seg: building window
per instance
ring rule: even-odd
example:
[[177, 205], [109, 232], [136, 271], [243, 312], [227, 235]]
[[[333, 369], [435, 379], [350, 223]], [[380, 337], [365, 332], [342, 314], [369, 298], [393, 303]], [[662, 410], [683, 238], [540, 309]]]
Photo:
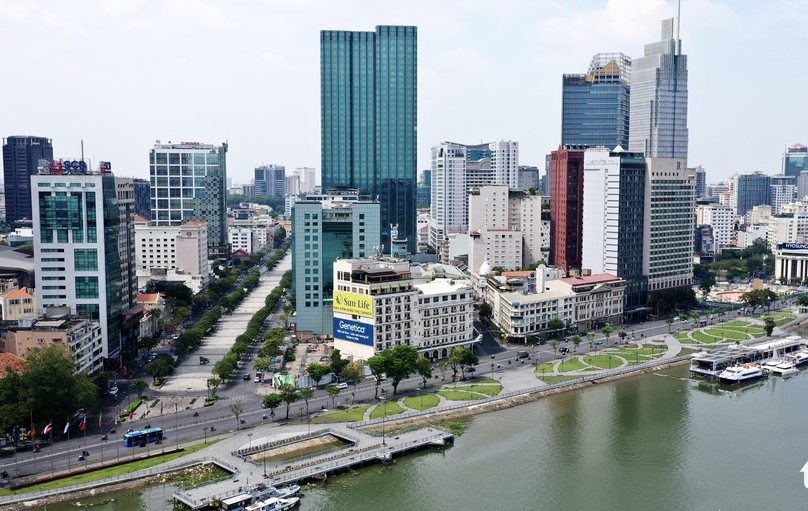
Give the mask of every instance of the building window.
[[76, 277], [75, 287], [76, 285], [76, 298], [80, 299], [99, 298], [99, 292], [98, 277]]
[[98, 271], [98, 256], [97, 249], [74, 249], [74, 267], [75, 271]]

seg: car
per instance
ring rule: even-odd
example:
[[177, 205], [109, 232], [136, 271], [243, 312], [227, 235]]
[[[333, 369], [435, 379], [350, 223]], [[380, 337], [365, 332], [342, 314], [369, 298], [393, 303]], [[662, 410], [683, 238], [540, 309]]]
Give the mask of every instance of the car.
[[383, 373], [380, 378], [380, 381], [384, 381], [388, 378], [387, 377], [386, 373]]
[[466, 369], [465, 367], [465, 372], [468, 373], [472, 373], [476, 371], [477, 370], [473, 367], [467, 367]]
[[260, 378], [257, 374], [254, 379], [255, 384], [260, 382]]
[[348, 388], [348, 384], [344, 382], [343, 382], [336, 385], [338, 389], [346, 389]]
[[603, 344], [603, 342], [599, 340], [594, 342], [595, 345], [599, 345]]
[[560, 349], [559, 347], [559, 353], [564, 354], [568, 353], [569, 351], [569, 349], [565, 347], [561, 347]]
[[109, 395], [116, 396], [118, 395], [119, 389], [116, 387], [118, 386], [112, 386], [108, 391]]
[[244, 374], [243, 378], [245, 381], [249, 381], [250, 379], [250, 374], [248, 373], [249, 374]]

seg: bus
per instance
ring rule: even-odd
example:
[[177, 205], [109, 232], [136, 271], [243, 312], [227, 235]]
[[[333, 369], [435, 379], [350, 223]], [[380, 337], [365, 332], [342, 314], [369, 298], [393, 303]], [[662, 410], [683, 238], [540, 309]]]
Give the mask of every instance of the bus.
[[161, 442], [163, 438], [163, 430], [160, 428], [152, 428], [144, 431], [133, 431], [125, 434], [123, 438], [123, 442], [126, 447], [130, 447], [139, 445], [141, 446], [145, 446], [147, 442]]

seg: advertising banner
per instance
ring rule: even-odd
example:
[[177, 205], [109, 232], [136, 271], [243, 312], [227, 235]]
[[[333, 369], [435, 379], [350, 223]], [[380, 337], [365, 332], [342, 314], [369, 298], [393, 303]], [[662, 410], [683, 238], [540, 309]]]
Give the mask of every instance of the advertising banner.
[[374, 346], [373, 325], [337, 318], [333, 318], [333, 334], [335, 339], [339, 339], [357, 343], [370, 346]]
[[333, 311], [343, 313], [373, 318], [373, 310], [372, 297], [367, 295], [360, 295], [338, 291], [333, 291]]

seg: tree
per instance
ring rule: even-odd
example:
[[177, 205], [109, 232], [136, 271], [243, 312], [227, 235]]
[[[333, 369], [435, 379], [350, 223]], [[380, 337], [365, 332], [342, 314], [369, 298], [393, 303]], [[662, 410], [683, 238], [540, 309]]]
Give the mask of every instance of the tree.
[[555, 340], [550, 341], [549, 345], [550, 344], [554, 351], [554, 357], [555, 359], [557, 349], [560, 344], [560, 342], [559, 341], [554, 339]]
[[142, 397], [142, 391], [149, 387], [148, 383], [141, 379], [136, 379], [130, 384], [129, 388], [137, 392], [138, 397]]
[[700, 292], [701, 290], [703, 300], [707, 301], [706, 300], [711, 290], [715, 285], [715, 280], [711, 278], [703, 280], [699, 286]]
[[214, 394], [215, 394], [217, 389], [220, 385], [222, 381], [218, 378], [214, 377], [215, 378], [209, 378], [206, 382], [209, 394], [209, 395]]
[[352, 398], [355, 398], [356, 387], [358, 383], [362, 382], [365, 378], [364, 369], [365, 364], [363, 360], [357, 360], [347, 366], [343, 371], [343, 376], [349, 383], [353, 384]]
[[442, 362], [437, 365], [438, 370], [441, 372], [441, 379], [443, 380], [445, 377], [445, 371], [449, 369], [449, 364], [446, 362]]
[[478, 313], [481, 321], [490, 319], [493, 313], [493, 309], [491, 305], [486, 302], [482, 302], [479, 307]]
[[306, 414], [308, 415], [309, 408], [308, 407], [308, 400], [314, 397], [314, 389], [310, 387], [306, 387], [299, 390], [298, 395], [299, 393], [299, 398], [305, 400], [306, 410]]
[[288, 329], [290, 316], [288, 313], [284, 312], [278, 316], [278, 319], [283, 322], [284, 326], [284, 328]]
[[235, 415], [237, 423], [236, 429], [239, 429], [239, 416], [243, 413], [244, 409], [240, 399], [234, 403], [230, 404], [229, 407], [230, 411]]
[[808, 294], [801, 294], [796, 300], [796, 304], [799, 306], [804, 306], [802, 307], [808, 306]]
[[327, 386], [325, 389], [331, 398], [332, 400], [332, 407], [336, 406], [335, 405], [335, 401], [336, 397], [340, 394], [341, 389], [337, 386]]
[[256, 371], [261, 373], [266, 372], [270, 369], [272, 365], [269, 359], [264, 357], [258, 357], [253, 363], [253, 367]]
[[774, 318], [770, 316], [766, 316], [764, 319], [764, 328], [766, 332], [767, 336], [771, 336], [773, 330], [776, 326], [776, 324]]
[[454, 363], [453, 370], [453, 381], [455, 377], [457, 365], [463, 373], [465, 367], [475, 365], [479, 363], [479, 357], [475, 355], [469, 350], [463, 347], [454, 347], [450, 352], [450, 361]]
[[374, 399], [378, 399], [378, 391], [381, 384], [382, 380], [385, 376], [385, 362], [383, 358], [379, 356], [375, 356], [368, 359], [367, 364], [371, 371], [371, 373], [375, 379], [375, 394]]
[[582, 340], [579, 336], [575, 335], [577, 336], [573, 336], [572, 339], [571, 339], [575, 347], [575, 351], [577, 354], [577, 348], [580, 344], [582, 341]]
[[419, 357], [416, 363], [415, 367], [415, 371], [422, 377], [424, 384], [424, 389], [426, 385], [426, 380], [432, 377], [432, 367], [430, 359], [423, 357]]
[[278, 394], [272, 393], [274, 394], [269, 394], [265, 396], [263, 403], [266, 408], [270, 409], [270, 413], [273, 418], [274, 416], [274, 409], [280, 406], [283, 401], [282, 396]]
[[554, 336], [558, 335], [565, 327], [564, 321], [559, 318], [553, 318], [548, 321], [547, 326], [548, 331]]
[[330, 367], [331, 371], [337, 378], [341, 377], [343, 371], [345, 367], [349, 364], [349, 360], [342, 357], [339, 349], [334, 349], [331, 356], [331, 360]]
[[320, 364], [316, 363], [311, 363], [307, 366], [306, 370], [311, 378], [315, 381], [315, 384], [319, 384], [319, 383], [325, 375], [331, 372], [330, 366]]
[[418, 353], [417, 349], [407, 345], [399, 345], [390, 350], [383, 350], [382, 355], [385, 360], [385, 371], [388, 377], [392, 379], [393, 393], [395, 395], [397, 391], [397, 387], [399, 383], [410, 376], [416, 369], [416, 364], [418, 360]]
[[586, 334], [586, 336], [590, 346], [590, 349], [593, 349], [594, 345], [594, 339], [596, 334], [594, 332], [590, 332]]
[[606, 343], [608, 347], [608, 340], [610, 335], [614, 332], [614, 328], [609, 325], [607, 325], [601, 329], [602, 332], [606, 338]]
[[154, 381], [172, 373], [175, 367], [173, 357], [166, 354], [160, 354], [155, 359], [144, 366], [144, 372], [149, 375], [152, 376]]
[[668, 324], [669, 328], [669, 333], [671, 332], [671, 328], [673, 323], [674, 323], [674, 319], [670, 318], [669, 318], [664, 321]]
[[299, 396], [298, 391], [294, 385], [285, 383], [280, 387], [280, 393], [281, 401], [286, 403], [286, 419], [290, 418], [289, 417], [289, 412], [291, 405], [299, 400]]

